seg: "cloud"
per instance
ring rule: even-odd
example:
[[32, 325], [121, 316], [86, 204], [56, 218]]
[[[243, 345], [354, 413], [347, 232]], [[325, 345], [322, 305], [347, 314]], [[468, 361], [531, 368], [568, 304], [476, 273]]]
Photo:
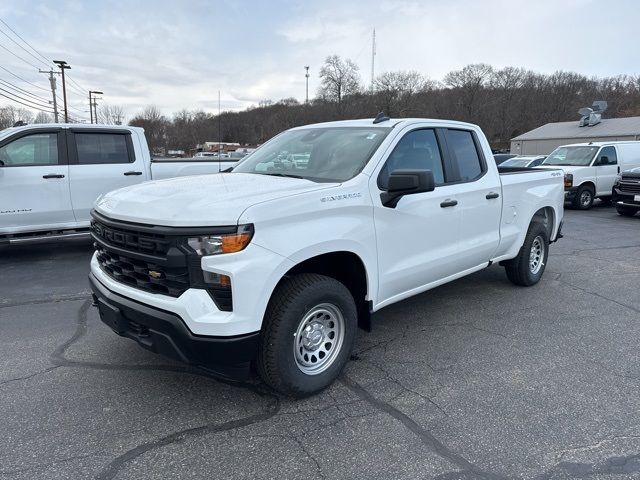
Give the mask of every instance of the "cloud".
[[[447, 72], [475, 62], [486, 62], [498, 67], [513, 65], [540, 71], [572, 70], [591, 75], [635, 74], [640, 68], [640, 55], [629, 37], [640, 20], [640, 10], [633, 0], [617, 2], [615, 6], [588, 0], [553, 1], [495, 0], [480, 2], [470, 0], [440, 1], [346, 1], [300, 2], [292, 0], [214, 2], [191, 0], [178, 3], [168, 0], [82, 2], [66, 0], [55, 2], [29, 0], [0, 6], [0, 16], [48, 58], [61, 57], [71, 64], [70, 76], [84, 88], [105, 91], [103, 102], [124, 106], [128, 116], [148, 104], [156, 104], [166, 115], [184, 108], [217, 111], [217, 91], [221, 90], [224, 109], [241, 109], [265, 99], [305, 98], [304, 65], [311, 65], [310, 92], [314, 93], [319, 82], [317, 75], [325, 57], [334, 53], [354, 60], [360, 67], [363, 80], [368, 83], [371, 65], [371, 32], [376, 27], [377, 39], [376, 73], [392, 70], [417, 70], [432, 78], [441, 79]], [[41, 87], [49, 87], [44, 75], [0, 49], [0, 64]], [[73, 107], [87, 110], [87, 99], [74, 86], [68, 93]], [[47, 92], [21, 83], [22, 87], [47, 97]], [[11, 45], [7, 38], [0, 35], [0, 44]], [[0, 79], [17, 81], [0, 72]]]

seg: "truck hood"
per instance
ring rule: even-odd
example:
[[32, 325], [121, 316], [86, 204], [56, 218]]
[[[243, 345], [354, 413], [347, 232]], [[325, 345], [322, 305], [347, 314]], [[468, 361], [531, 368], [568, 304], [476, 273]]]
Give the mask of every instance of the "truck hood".
[[335, 187], [336, 183], [317, 183], [309, 180], [256, 174], [236, 173], [193, 176], [152, 181], [116, 190], [106, 194], [96, 201], [95, 207], [98, 212], [111, 218], [145, 224], [169, 226], [211, 226], [234, 225], [244, 210], [259, 203], [303, 193]]

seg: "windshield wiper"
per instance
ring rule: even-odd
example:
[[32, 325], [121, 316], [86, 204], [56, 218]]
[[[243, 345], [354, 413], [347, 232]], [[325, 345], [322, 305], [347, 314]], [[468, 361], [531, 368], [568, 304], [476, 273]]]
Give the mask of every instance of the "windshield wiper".
[[271, 172], [269, 173], [263, 173], [263, 175], [276, 176], [280, 177], [284, 177], [300, 179], [306, 179], [306, 178], [299, 175], [292, 174], [286, 173], [275, 173]]

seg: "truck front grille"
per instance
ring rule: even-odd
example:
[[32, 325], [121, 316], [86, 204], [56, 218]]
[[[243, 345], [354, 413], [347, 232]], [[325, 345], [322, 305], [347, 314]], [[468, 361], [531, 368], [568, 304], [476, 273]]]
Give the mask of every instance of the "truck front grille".
[[97, 254], [96, 258], [103, 272], [116, 281], [144, 291], [178, 297], [190, 288], [199, 288], [207, 291], [219, 309], [223, 311], [232, 311], [232, 294], [231, 287], [206, 283], [201, 268], [201, 258], [188, 244], [188, 237], [235, 232], [238, 226], [197, 228], [183, 227], [166, 227], [132, 223], [108, 218], [92, 210], [92, 217], [90, 230]]
[[103, 271], [115, 280], [146, 291], [178, 297], [190, 287], [189, 273], [186, 267], [169, 268], [110, 251], [96, 243], [97, 259]]
[[623, 176], [620, 181], [619, 186], [619, 190], [622, 192], [636, 194], [640, 194], [640, 177], [627, 177]]

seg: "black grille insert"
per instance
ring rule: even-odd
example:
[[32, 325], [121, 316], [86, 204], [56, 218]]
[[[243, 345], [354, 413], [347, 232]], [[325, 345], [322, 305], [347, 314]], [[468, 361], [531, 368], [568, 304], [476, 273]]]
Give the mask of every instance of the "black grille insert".
[[624, 192], [636, 194], [640, 194], [640, 178], [636, 177], [629, 178], [624, 176], [621, 179], [618, 187], [621, 192]]

